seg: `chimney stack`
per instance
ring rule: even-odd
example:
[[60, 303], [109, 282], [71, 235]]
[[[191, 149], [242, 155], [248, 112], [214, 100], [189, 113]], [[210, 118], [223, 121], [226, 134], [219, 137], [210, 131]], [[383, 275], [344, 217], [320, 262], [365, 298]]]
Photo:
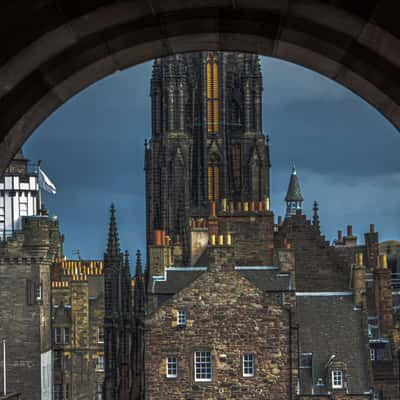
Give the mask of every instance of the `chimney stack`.
[[366, 294], [365, 271], [365, 267], [363, 261], [363, 253], [359, 252], [361, 253], [356, 253], [356, 261], [353, 272], [354, 276], [354, 292], [355, 304], [357, 307], [364, 308], [366, 305]]
[[353, 235], [353, 229], [352, 225], [348, 225], [347, 228], [347, 234], [344, 238], [344, 245], [347, 246], [354, 247], [352, 246], [357, 246], [357, 237]]
[[379, 265], [375, 271], [375, 301], [379, 319], [380, 331], [382, 337], [389, 337], [392, 332], [394, 323], [392, 309], [393, 305], [391, 283], [391, 272], [388, 268], [386, 254], [379, 255]]

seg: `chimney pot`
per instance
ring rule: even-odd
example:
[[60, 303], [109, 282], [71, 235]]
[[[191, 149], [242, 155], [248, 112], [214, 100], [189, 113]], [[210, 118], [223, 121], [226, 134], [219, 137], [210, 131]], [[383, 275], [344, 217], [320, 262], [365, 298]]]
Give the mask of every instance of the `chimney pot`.
[[387, 256], [386, 254], [383, 254], [379, 255], [379, 262], [380, 268], [385, 269], [387, 269]]
[[216, 236], [217, 235], [213, 234], [211, 236], [211, 245], [214, 246], [215, 246], [216, 242]]
[[215, 201], [212, 201], [211, 204], [211, 215], [212, 217], [216, 217], [216, 205]]
[[343, 239], [343, 235], [342, 230], [338, 230], [338, 241], [342, 241]]
[[374, 233], [375, 231], [375, 225], [374, 224], [370, 224], [370, 233]]
[[162, 242], [162, 235], [161, 230], [157, 229], [155, 229], [154, 232], [154, 244], [157, 246], [161, 246]]
[[222, 200], [222, 211], [225, 212], [227, 211], [227, 200], [228, 199], [224, 198]]
[[270, 199], [271, 198], [267, 197], [265, 199], [265, 210], [268, 211], [270, 210]]
[[347, 236], [351, 236], [353, 235], [352, 226], [353, 225], [348, 225], [347, 228]]

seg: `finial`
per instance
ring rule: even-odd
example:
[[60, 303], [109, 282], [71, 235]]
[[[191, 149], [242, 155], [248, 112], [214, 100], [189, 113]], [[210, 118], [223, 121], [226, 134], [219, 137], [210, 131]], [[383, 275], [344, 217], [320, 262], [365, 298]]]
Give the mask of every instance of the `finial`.
[[124, 255], [124, 263], [125, 269], [126, 267], [129, 271], [129, 254], [128, 250], [125, 250]]
[[142, 268], [141, 255], [141, 251], [138, 249], [136, 253], [136, 269], [135, 274], [136, 276], [140, 276], [142, 273]]

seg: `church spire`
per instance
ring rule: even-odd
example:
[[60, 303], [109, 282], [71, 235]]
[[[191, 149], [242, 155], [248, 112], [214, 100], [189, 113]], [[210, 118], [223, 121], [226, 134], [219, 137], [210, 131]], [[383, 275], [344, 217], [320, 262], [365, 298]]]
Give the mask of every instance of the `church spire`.
[[320, 233], [320, 224], [318, 211], [319, 209], [318, 202], [316, 201], [314, 201], [313, 206], [313, 218], [312, 222], [313, 226], [316, 231], [316, 232]]
[[114, 204], [112, 202], [110, 209], [110, 217], [109, 230], [107, 246], [106, 255], [107, 261], [111, 262], [115, 261], [119, 263], [121, 255], [118, 232], [115, 213], [116, 212]]
[[286, 203], [287, 207], [286, 212], [286, 216], [296, 215], [297, 210], [302, 210], [302, 204], [304, 200], [301, 191], [296, 169], [293, 164], [292, 172], [289, 183], [287, 194], [285, 198]]

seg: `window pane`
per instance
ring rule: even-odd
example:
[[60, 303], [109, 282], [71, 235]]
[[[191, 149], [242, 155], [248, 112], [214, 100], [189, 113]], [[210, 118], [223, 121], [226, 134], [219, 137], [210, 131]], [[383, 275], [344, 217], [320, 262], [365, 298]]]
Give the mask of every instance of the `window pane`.
[[60, 344], [61, 342], [61, 328], [56, 328], [58, 327], [54, 328], [54, 340], [56, 344]]
[[335, 388], [342, 388], [343, 385], [342, 372], [341, 370], [333, 370], [332, 373], [332, 387]]
[[178, 313], [177, 319], [178, 325], [186, 325], [186, 315], [185, 311], [181, 310], [179, 310]]
[[70, 332], [69, 328], [65, 327], [67, 328], [64, 328], [64, 342], [65, 344], [69, 344], [70, 340]]
[[243, 354], [243, 376], [245, 377], [249, 377], [254, 376], [254, 355], [253, 353]]
[[195, 381], [212, 381], [212, 361], [211, 352], [203, 351], [199, 352], [195, 352], [194, 358], [195, 368]]
[[97, 360], [97, 364], [96, 369], [99, 371], [103, 371], [104, 369], [104, 356], [99, 356]]
[[176, 378], [178, 374], [178, 366], [177, 357], [175, 356], [168, 356], [167, 359], [167, 372], [166, 376], [169, 378]]

